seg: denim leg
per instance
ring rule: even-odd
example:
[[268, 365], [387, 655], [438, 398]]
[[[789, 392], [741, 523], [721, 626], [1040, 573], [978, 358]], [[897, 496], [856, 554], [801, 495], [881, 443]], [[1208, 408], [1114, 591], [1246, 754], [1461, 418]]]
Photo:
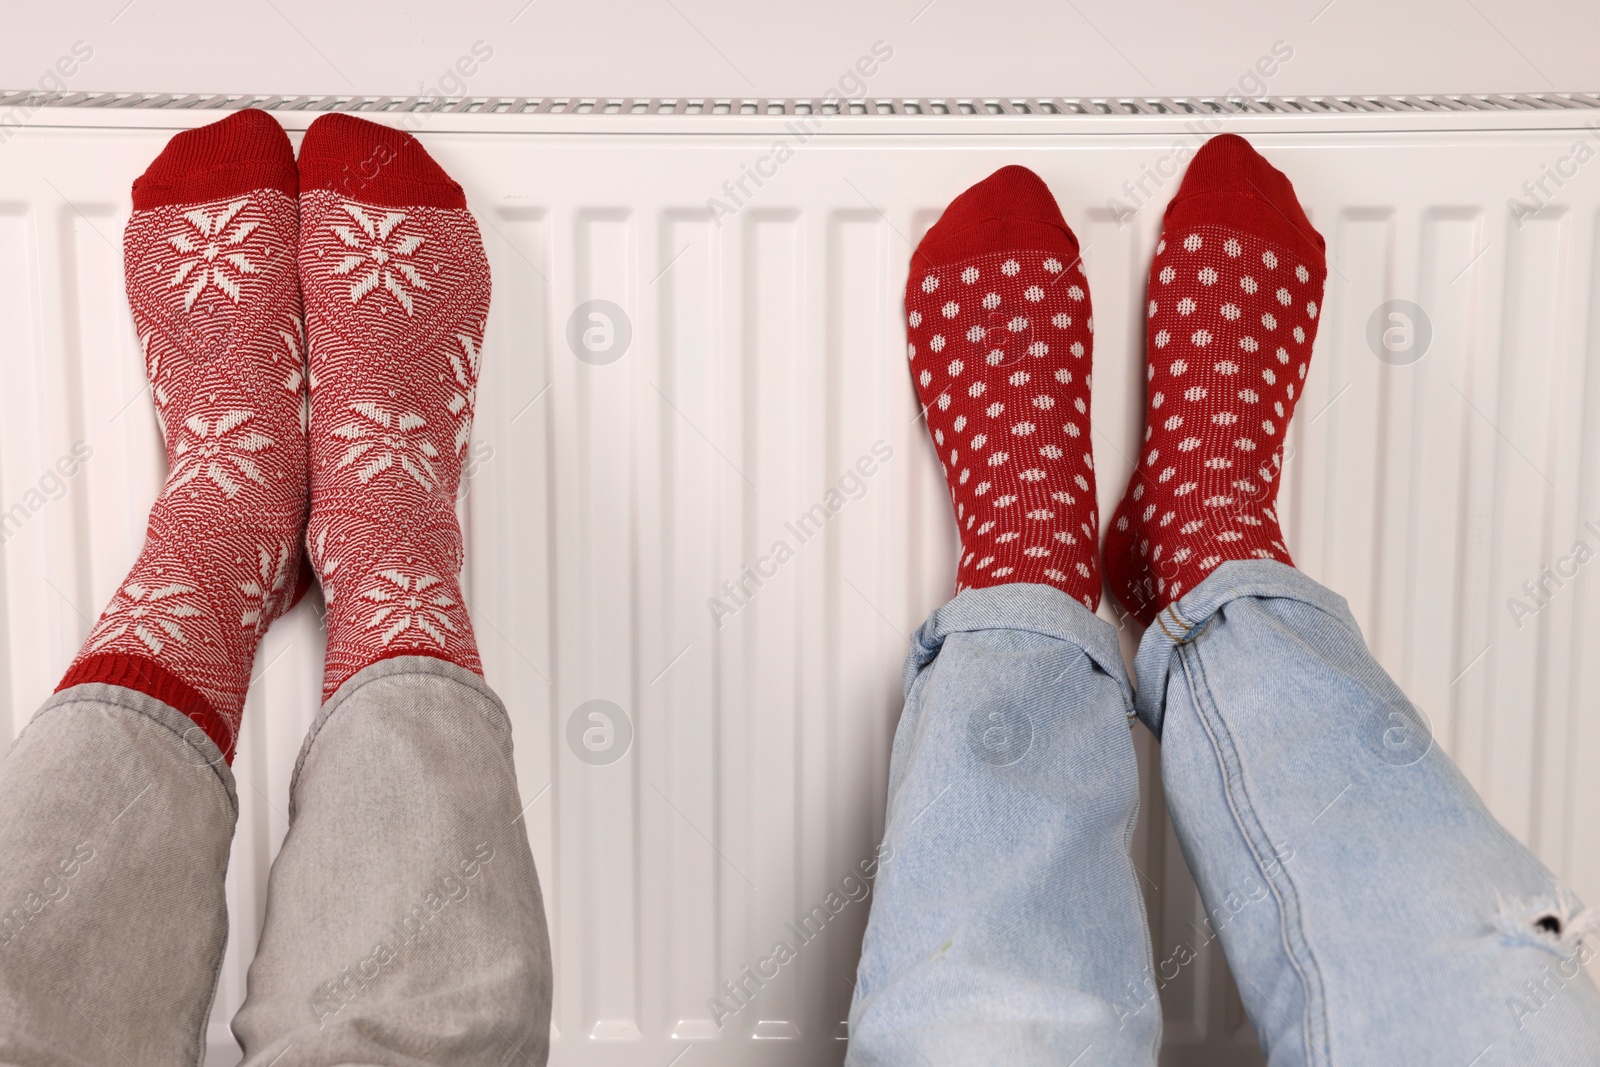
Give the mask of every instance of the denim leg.
[[378, 661], [347, 680], [325, 705], [302, 749], [291, 788], [290, 831], [271, 870], [266, 917], [258, 951], [249, 971], [247, 1000], [232, 1023], [248, 1067], [291, 1067], [545, 1064], [547, 1057], [552, 988], [550, 948], [540, 889], [527, 838], [511, 755], [510, 724], [502, 704], [480, 677], [442, 659], [408, 656]]
[[51, 697], [18, 738], [0, 770], [0, 1008], [0, 1063], [17, 1067], [124, 1067], [128, 1064], [196, 1065], [205, 1052], [204, 1032], [228, 933], [224, 883], [237, 810], [234, 780], [219, 748], [186, 715], [140, 692], [99, 683], [74, 686]]
[[1596, 951], [1579, 937], [1589, 920], [1568, 891], [1497, 823], [1428, 731], [1425, 721], [1371, 656], [1343, 600], [1294, 569], [1273, 561], [1226, 562], [1146, 631], [1137, 657], [1138, 713], [1162, 739], [1162, 774], [1174, 827], [1209, 914], [1200, 937], [1219, 938], [1273, 1067], [1293, 1065], [1454, 1064], [1582, 1067], [1600, 1064], [1600, 995], [1584, 966]]
[[1137, 1005], [1152, 966], [1144, 904], [1129, 852], [1138, 799], [1137, 769], [1130, 733], [1130, 695], [1113, 630], [1075, 601], [1049, 586], [1016, 584], [964, 592], [930, 617], [916, 633], [905, 671], [906, 701], [892, 750], [886, 828], [851, 1013], [848, 1062], [852, 1067], [978, 1065], [1154, 1065], [1160, 1034], [1160, 1009]]

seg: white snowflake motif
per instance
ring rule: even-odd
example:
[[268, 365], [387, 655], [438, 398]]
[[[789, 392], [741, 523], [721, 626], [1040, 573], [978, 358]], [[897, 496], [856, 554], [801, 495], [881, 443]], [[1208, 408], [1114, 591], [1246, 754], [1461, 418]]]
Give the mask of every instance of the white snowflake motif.
[[153, 587], [137, 582], [127, 582], [114, 596], [104, 618], [90, 635], [89, 651], [98, 651], [130, 632], [153, 654], [160, 655], [167, 640], [188, 644], [181, 626], [181, 620], [203, 616], [205, 609], [186, 599], [197, 592], [194, 587], [179, 582]]
[[[302, 321], [297, 316], [284, 326], [280, 326], [278, 332], [284, 347], [284, 358], [287, 364], [281, 386], [286, 392], [297, 393], [305, 379], [305, 341]], [[272, 359], [275, 363], [280, 359], [279, 354], [274, 351]]]
[[425, 241], [420, 235], [399, 235], [394, 231], [408, 218], [405, 212], [389, 211], [376, 221], [357, 204], [343, 203], [342, 207], [359, 228], [336, 223], [330, 228], [350, 250], [331, 271], [336, 276], [350, 275], [360, 267], [370, 264], [370, 269], [353, 280], [350, 290], [351, 304], [357, 303], [381, 286], [390, 293], [410, 316], [413, 312], [413, 300], [405, 283], [419, 290], [428, 290], [428, 284], [415, 266], [401, 257], [411, 257]]
[[440, 457], [438, 449], [425, 437], [411, 432], [426, 426], [425, 419], [419, 414], [408, 412], [394, 414], [371, 402], [359, 402], [350, 405], [350, 410], [363, 417], [335, 428], [331, 435], [352, 442], [335, 468], [342, 469], [363, 461], [357, 475], [363, 484], [369, 483], [374, 476], [397, 465], [426, 491], [432, 491], [438, 483], [438, 474], [432, 462]]
[[366, 590], [360, 596], [379, 606], [368, 621], [367, 629], [381, 629], [380, 639], [386, 647], [404, 633], [414, 629], [424, 634], [442, 648], [448, 643], [446, 633], [455, 634], [459, 632], [446, 613], [458, 604], [444, 589], [442, 578], [429, 574], [411, 577], [393, 568], [377, 573], [381, 583]]
[[232, 499], [241, 489], [235, 474], [265, 487], [267, 481], [252, 456], [273, 447], [274, 440], [247, 425], [255, 414], [249, 410], [233, 410], [209, 420], [201, 416], [192, 416], [183, 423], [186, 430], [175, 449], [176, 461], [169, 478], [168, 492], [174, 491], [202, 475], [222, 490], [225, 497]]
[[159, 428], [164, 441], [167, 435], [166, 408], [171, 398], [161, 378], [161, 363], [159, 349], [153, 354], [150, 347], [152, 335], [148, 332], [138, 335], [147, 370], [147, 378], [150, 384]]
[[[459, 419], [455, 437], [455, 445], [458, 456], [462, 453], [470, 437], [472, 412], [475, 404], [476, 387], [481, 365], [481, 342], [476, 342], [469, 334], [456, 334], [461, 347], [461, 353], [450, 352], [450, 361], [455, 381], [455, 389], [448, 401], [448, 411]], [[459, 418], [464, 411], [467, 417]]]
[[[278, 332], [285, 348], [287, 365], [280, 385], [287, 392], [300, 395], [300, 426], [303, 433], [309, 425], [309, 395], [302, 387], [306, 380], [306, 346], [303, 322], [299, 316], [290, 316], [287, 328], [280, 326]], [[276, 364], [279, 358], [278, 353], [274, 352], [273, 359]]]
[[239, 584], [240, 591], [247, 597], [247, 606], [240, 616], [240, 626], [251, 629], [258, 636], [265, 632], [272, 620], [287, 610], [293, 591], [293, 567], [295, 556], [289, 545], [283, 544], [275, 551], [263, 546], [258, 548], [258, 567], [256, 577]]
[[315, 536], [312, 546], [311, 558], [314, 568], [318, 574], [326, 608], [331, 612], [337, 596], [337, 591], [334, 577], [344, 560], [328, 555], [327, 546], [328, 527], [323, 527]]
[[203, 291], [209, 286], [223, 293], [234, 303], [238, 303], [242, 290], [242, 275], [258, 274], [258, 268], [243, 247], [247, 239], [260, 225], [259, 221], [235, 221], [236, 216], [249, 202], [249, 197], [230, 201], [225, 207], [213, 212], [198, 208], [184, 213], [182, 217], [190, 227], [167, 236], [167, 243], [175, 250], [184, 254], [168, 284], [169, 289], [187, 285], [184, 297], [185, 311], [190, 310]]

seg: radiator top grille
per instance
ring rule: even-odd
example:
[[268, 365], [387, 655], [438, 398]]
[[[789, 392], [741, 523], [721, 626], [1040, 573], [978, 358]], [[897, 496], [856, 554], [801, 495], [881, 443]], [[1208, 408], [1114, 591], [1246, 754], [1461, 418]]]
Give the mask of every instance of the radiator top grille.
[[108, 92], [43, 92], [35, 90], [0, 91], [0, 107], [29, 108], [135, 109], [173, 111], [229, 110], [250, 107], [279, 112], [433, 113], [534, 115], [847, 116], [1102, 116], [1119, 118], [1142, 115], [1172, 117], [1258, 114], [1293, 116], [1379, 114], [1500, 113], [1600, 109], [1600, 93], [1573, 92], [1557, 93], [1397, 95], [1128, 97], [825, 98], [686, 97], [682, 98], [530, 97], [193, 94]]

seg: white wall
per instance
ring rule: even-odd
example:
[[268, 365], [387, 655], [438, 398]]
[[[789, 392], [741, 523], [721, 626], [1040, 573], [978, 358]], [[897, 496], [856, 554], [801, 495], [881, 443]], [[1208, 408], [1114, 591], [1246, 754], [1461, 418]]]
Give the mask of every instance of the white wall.
[[414, 94], [431, 87], [479, 40], [494, 54], [466, 82], [471, 95], [820, 96], [880, 38], [895, 51], [867, 88], [875, 96], [1194, 95], [1226, 93], [1279, 40], [1294, 51], [1267, 84], [1272, 94], [1600, 90], [1600, 4], [1571, 0], [1533, 5], [1509, 0], [1225, 0], [1219, 4], [1114, 0], [824, 0], [784, 5], [743, 0], [404, 0], [389, 3], [273, 0], [244, 4], [221, 0], [100, 0], [32, 5], [10, 12], [0, 43], [0, 88], [29, 88], [79, 40], [94, 51], [67, 81], [71, 89], [200, 92]]

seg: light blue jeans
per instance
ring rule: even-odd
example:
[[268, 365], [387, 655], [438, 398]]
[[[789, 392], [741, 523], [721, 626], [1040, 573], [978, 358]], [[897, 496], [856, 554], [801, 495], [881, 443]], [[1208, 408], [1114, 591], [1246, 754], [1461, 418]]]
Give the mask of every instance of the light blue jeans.
[[1128, 847], [1137, 811], [1137, 772], [1129, 728], [1135, 713], [1162, 741], [1162, 777], [1176, 833], [1272, 1067], [1398, 1067], [1402, 1065], [1589, 1067], [1600, 1063], [1600, 997], [1589, 970], [1598, 932], [1570, 893], [1495, 821], [1368, 650], [1343, 600], [1294, 569], [1273, 561], [1227, 562], [1147, 629], [1137, 655], [1138, 698], [1131, 692], [1112, 627], [1054, 588], [1025, 584], [966, 591], [932, 615], [916, 633], [905, 670], [906, 703], [893, 746], [885, 844], [895, 859], [880, 868], [851, 1011], [848, 1065], [980, 1065], [1156, 1065], [1161, 1027], [1148, 925]]

